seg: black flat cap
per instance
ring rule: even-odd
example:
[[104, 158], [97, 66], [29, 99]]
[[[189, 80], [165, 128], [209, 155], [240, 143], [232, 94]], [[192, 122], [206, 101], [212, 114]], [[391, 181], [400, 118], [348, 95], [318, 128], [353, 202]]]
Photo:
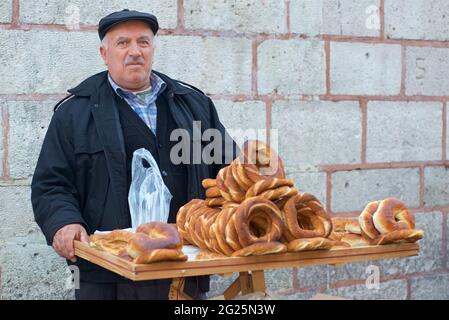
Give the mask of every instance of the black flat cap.
[[99, 23], [98, 32], [100, 38], [102, 41], [104, 37], [109, 29], [118, 24], [126, 21], [135, 20], [139, 20], [147, 22], [155, 36], [159, 27], [157, 19], [154, 15], [150, 14], [127, 9], [124, 10], [112, 13], [101, 19]]

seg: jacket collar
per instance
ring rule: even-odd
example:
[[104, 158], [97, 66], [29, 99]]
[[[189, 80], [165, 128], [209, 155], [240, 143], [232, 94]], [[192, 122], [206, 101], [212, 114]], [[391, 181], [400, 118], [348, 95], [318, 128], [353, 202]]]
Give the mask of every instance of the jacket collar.
[[[108, 81], [108, 71], [103, 71], [92, 76], [86, 79], [77, 86], [73, 88], [68, 90], [68, 92], [76, 96], [89, 97], [97, 93], [102, 84], [106, 81]], [[193, 89], [188, 87], [181, 84], [177, 81], [173, 79], [162, 73], [153, 70], [153, 72], [159, 76], [167, 85], [167, 91], [172, 93], [181, 95], [191, 93]]]

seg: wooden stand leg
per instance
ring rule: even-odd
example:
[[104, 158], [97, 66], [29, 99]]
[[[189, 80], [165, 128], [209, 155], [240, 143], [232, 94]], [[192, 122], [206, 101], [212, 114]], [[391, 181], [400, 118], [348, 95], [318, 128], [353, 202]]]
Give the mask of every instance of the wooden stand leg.
[[230, 300], [237, 296], [241, 290], [240, 284], [240, 280], [238, 277], [225, 291], [223, 295], [226, 300]]
[[193, 300], [193, 298], [186, 294], [184, 291], [185, 278], [173, 278], [172, 281], [169, 292], [169, 300]]
[[264, 275], [264, 271], [263, 270], [259, 271], [252, 271], [251, 274], [248, 272], [240, 272], [238, 278], [225, 290], [224, 294], [224, 298], [227, 300], [235, 298], [240, 292], [244, 295], [255, 292], [265, 292], [266, 289]]
[[252, 292], [252, 282], [251, 275], [247, 272], [240, 272], [239, 277], [240, 283], [240, 287], [242, 294], [247, 294]]
[[251, 275], [252, 281], [252, 287], [253, 291], [251, 292], [265, 292], [266, 290], [264, 274], [264, 271], [262, 270], [258, 271], [253, 271]]

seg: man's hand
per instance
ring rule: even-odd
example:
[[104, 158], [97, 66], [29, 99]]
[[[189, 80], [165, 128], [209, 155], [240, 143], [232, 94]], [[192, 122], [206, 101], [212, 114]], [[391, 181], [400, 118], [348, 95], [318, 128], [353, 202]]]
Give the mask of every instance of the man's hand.
[[88, 237], [87, 233], [85, 229], [82, 225], [78, 224], [71, 224], [65, 226], [58, 230], [54, 236], [53, 241], [53, 248], [60, 256], [75, 262], [76, 258], [74, 252], [74, 246], [73, 241], [78, 240], [83, 242], [88, 243]]

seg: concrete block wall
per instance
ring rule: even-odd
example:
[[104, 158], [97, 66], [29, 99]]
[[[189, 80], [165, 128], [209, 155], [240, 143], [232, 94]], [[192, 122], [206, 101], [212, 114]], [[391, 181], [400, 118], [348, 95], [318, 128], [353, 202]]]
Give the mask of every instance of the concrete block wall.
[[[0, 260], [1, 273], [0, 294], [2, 299], [73, 299], [73, 291], [66, 286], [69, 272], [64, 263], [46, 244], [33, 219], [30, 202], [30, 183], [40, 147], [56, 102], [65, 95], [66, 90], [104, 67], [98, 53], [97, 22], [105, 14], [125, 7], [152, 12], [158, 16], [161, 28], [157, 43], [154, 68], [201, 88], [214, 100], [223, 123], [230, 129], [262, 129], [262, 138], [276, 144], [290, 177], [295, 180], [300, 190], [313, 192], [333, 215], [357, 216], [368, 202], [390, 196], [401, 197], [416, 214], [418, 226], [426, 231], [420, 257], [349, 264], [342, 267], [325, 266], [271, 270], [266, 275], [268, 289], [286, 299], [306, 299], [318, 292], [359, 299], [448, 299], [449, 268], [447, 239], [449, 203], [448, 139], [447, 122], [449, 51], [449, 2], [442, 0], [209, 0], [128, 0], [98, 1], [95, 5], [85, 0], [5, 0], [0, 3], [0, 40], [4, 50], [0, 58]], [[379, 267], [381, 283], [378, 289], [368, 289], [365, 284], [371, 265]], [[214, 276], [210, 296], [220, 294], [233, 279]]]

